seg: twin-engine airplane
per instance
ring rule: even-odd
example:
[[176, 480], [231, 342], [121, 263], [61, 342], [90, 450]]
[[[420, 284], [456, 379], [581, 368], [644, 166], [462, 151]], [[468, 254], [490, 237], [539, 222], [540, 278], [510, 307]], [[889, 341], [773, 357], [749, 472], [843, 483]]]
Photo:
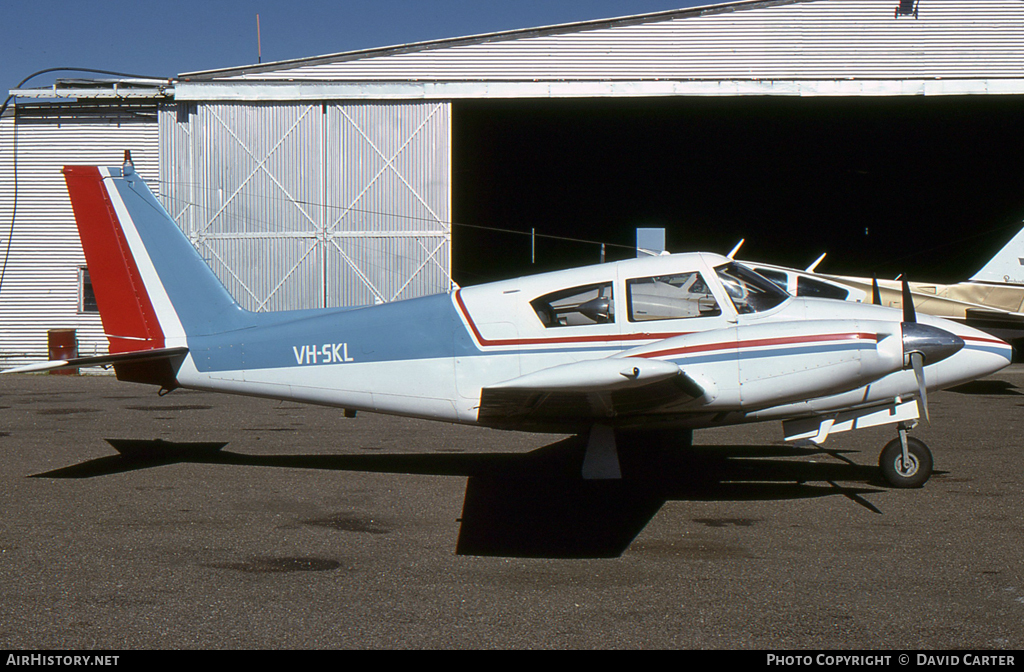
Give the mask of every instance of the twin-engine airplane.
[[582, 478], [620, 478], [618, 448], [644, 449], [653, 440], [687, 446], [695, 428], [782, 419], [787, 439], [820, 443], [833, 433], [893, 422], [899, 435], [883, 449], [879, 463], [886, 479], [896, 487], [920, 487], [930, 476], [933, 460], [929, 449], [906, 433], [927, 410], [926, 393], [993, 374], [1011, 361], [1008, 344], [962, 324], [874, 305], [795, 297], [730, 258], [708, 253], [678, 254], [615, 262], [463, 288], [450, 293], [367, 307], [252, 314], [236, 303], [127, 161], [123, 167], [67, 166], [64, 172], [111, 354], [18, 367], [11, 372], [112, 364], [119, 379], [159, 385], [163, 391], [180, 387], [293, 400], [359, 410], [510, 429], [578, 434], [588, 437]]

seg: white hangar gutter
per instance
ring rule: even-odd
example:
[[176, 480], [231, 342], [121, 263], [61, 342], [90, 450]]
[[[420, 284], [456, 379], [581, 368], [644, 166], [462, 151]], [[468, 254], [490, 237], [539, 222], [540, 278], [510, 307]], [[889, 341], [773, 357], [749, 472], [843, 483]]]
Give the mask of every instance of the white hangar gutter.
[[267, 102], [335, 100], [366, 101], [506, 99], [659, 97], [676, 96], [898, 96], [1013, 95], [1024, 94], [1024, 78], [1002, 78], [998, 79], [909, 79], [783, 80], [645, 81], [425, 82], [176, 82], [174, 99], [179, 102]]

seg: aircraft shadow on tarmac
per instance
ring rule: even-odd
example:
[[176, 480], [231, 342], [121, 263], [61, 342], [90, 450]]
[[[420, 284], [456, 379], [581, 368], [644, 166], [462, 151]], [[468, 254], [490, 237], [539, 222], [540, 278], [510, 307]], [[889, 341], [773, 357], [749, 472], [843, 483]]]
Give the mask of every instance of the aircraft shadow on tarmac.
[[948, 389], [948, 391], [960, 394], [975, 395], [1008, 396], [1019, 396], [1021, 395], [1016, 386], [1009, 382], [1004, 380], [992, 379], [984, 379], [962, 384]]
[[[875, 513], [882, 513], [860, 495], [884, 491], [878, 467], [855, 464], [839, 452], [788, 446], [697, 446], [675, 450], [633, 448], [621, 451], [621, 480], [583, 480], [580, 475], [585, 446], [580, 437], [572, 437], [524, 454], [451, 453], [371, 455], [249, 455], [222, 450], [226, 443], [173, 443], [160, 440], [107, 440], [119, 453], [33, 476], [43, 478], [88, 478], [184, 462], [208, 464], [468, 477], [456, 553], [466, 555], [565, 558], [619, 557], [667, 501], [767, 501], [843, 496]], [[813, 455], [825, 458], [821, 461], [785, 459]], [[838, 482], [852, 482], [872, 487], [840, 486]]]

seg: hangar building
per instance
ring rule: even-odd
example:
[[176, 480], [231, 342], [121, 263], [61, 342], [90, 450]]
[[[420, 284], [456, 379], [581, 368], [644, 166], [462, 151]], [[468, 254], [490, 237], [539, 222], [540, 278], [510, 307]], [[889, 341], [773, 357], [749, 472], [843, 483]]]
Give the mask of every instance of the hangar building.
[[631, 256], [637, 227], [664, 227], [669, 250], [728, 250], [742, 237], [748, 259], [804, 266], [825, 250], [831, 254], [822, 271], [891, 274], [906, 272], [938, 281], [968, 275], [1015, 232], [1024, 216], [1024, 1], [1012, 0], [759, 0], [396, 46], [243, 67], [181, 74], [173, 80], [64, 80], [49, 88], [18, 90], [19, 104], [0, 121], [0, 249], [10, 246], [0, 293], [0, 366], [44, 357], [48, 329], [76, 328], [82, 354], [106, 351], [59, 167], [76, 163], [120, 163], [125, 149], [178, 223], [238, 300], [251, 310], [354, 305], [402, 299], [467, 284], [599, 260], [599, 242], [608, 243], [609, 258]]

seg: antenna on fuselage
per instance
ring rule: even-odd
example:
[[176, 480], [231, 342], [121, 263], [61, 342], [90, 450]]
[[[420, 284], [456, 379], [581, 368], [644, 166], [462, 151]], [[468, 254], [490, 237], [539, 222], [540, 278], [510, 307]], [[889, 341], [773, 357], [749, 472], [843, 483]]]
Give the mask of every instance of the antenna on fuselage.
[[828, 253], [822, 253], [814, 262], [804, 270], [809, 273], [813, 273], [819, 264], [823, 261], [827, 254]]

